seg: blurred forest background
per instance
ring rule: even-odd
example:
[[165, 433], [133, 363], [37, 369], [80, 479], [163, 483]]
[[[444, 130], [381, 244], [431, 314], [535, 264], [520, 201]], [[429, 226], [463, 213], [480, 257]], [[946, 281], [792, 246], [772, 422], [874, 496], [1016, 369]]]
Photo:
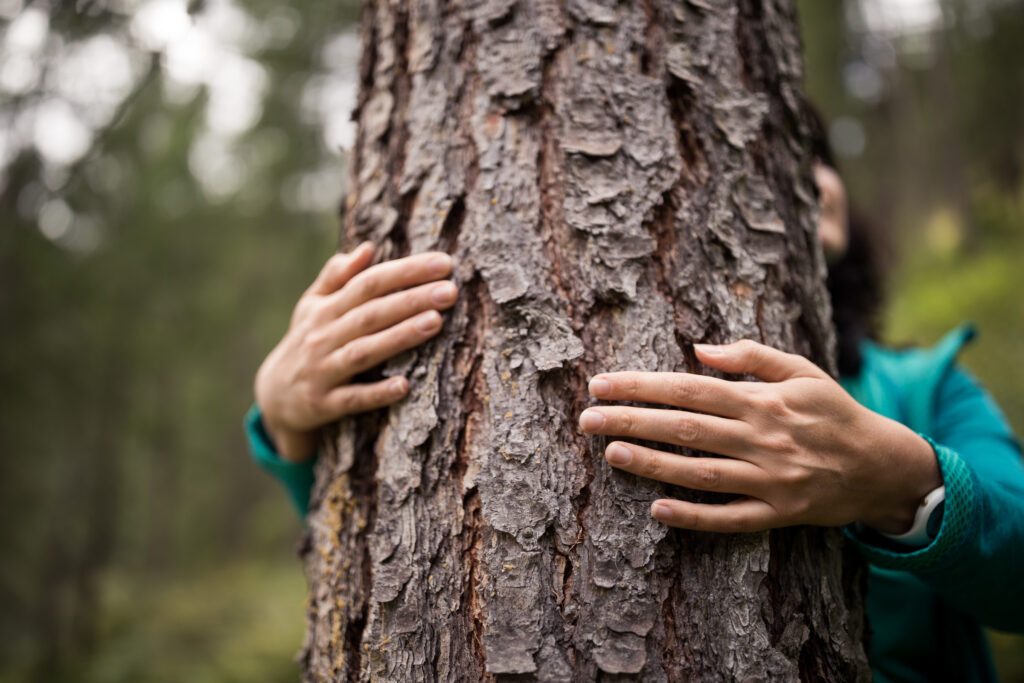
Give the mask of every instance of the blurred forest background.
[[[337, 0], [80, 0], [76, 2], [0, 0], [0, 484], [0, 670], [0, 681], [293, 681], [304, 622], [305, 583], [293, 549], [301, 527], [282, 492], [248, 460], [241, 428], [255, 369], [284, 330], [293, 303], [335, 247], [358, 59], [357, 3]], [[929, 343], [960, 321], [974, 320], [982, 334], [964, 360], [995, 395], [1020, 433], [1024, 424], [1024, 3], [994, 0], [802, 0], [808, 91], [824, 113], [855, 203], [890, 238], [892, 273], [885, 341]], [[993, 634], [1004, 681], [1024, 681], [1024, 639]]]

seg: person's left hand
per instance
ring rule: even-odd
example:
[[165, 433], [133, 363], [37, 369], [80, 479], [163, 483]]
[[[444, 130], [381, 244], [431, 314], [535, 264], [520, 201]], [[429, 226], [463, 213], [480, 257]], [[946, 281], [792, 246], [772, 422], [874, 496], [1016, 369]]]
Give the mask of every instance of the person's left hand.
[[887, 533], [902, 533], [909, 529], [921, 498], [942, 483], [936, 457], [929, 443], [907, 427], [862, 407], [833, 379], [807, 359], [748, 340], [720, 346], [694, 345], [702, 363], [727, 373], [753, 375], [763, 382], [733, 381], [686, 373], [620, 372], [595, 375], [589, 383], [590, 394], [601, 400], [664, 404], [684, 409], [660, 409], [613, 405], [588, 408], [579, 417], [584, 432], [661, 442], [728, 456], [724, 458], [683, 456], [621, 441], [609, 442], [604, 455], [611, 465], [634, 474], [693, 489], [740, 494], [741, 498], [722, 504], [703, 504], [663, 498], [652, 502], [651, 515], [671, 526], [705, 531], [747, 532], [800, 524], [839, 526], [858, 521]]

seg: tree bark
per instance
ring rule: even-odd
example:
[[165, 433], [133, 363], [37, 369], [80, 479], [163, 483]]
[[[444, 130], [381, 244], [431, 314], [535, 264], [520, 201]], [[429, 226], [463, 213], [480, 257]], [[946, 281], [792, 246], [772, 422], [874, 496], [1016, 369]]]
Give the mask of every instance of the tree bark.
[[665, 494], [697, 500], [715, 499], [611, 470], [602, 457], [605, 440], [581, 435], [575, 421], [588, 402], [586, 382], [593, 373], [626, 369], [700, 372], [691, 344], [749, 338], [802, 353], [831, 369], [833, 341], [822, 256], [815, 237], [815, 198], [805, 137], [800, 48], [791, 1], [481, 0], [461, 2], [374, 0], [363, 4], [361, 81], [343, 243], [375, 239], [389, 258], [436, 248], [454, 254], [461, 296], [440, 337], [383, 369], [410, 377], [411, 396], [388, 411], [343, 421], [329, 434], [318, 469], [304, 557], [311, 588], [304, 662], [307, 680], [458, 681], [505, 680], [864, 680], [870, 677], [862, 644], [864, 571], [835, 530], [807, 527], [735, 536], [672, 531], [649, 516], [650, 501]]

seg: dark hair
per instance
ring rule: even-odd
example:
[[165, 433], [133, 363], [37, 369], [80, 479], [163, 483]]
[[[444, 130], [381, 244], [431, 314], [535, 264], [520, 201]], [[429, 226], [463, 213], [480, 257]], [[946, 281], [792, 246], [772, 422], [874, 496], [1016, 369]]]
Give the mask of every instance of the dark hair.
[[884, 300], [884, 275], [878, 255], [877, 245], [872, 239], [875, 234], [871, 231], [865, 218], [855, 210], [851, 210], [849, 216], [849, 233], [847, 250], [840, 259], [828, 266], [827, 284], [833, 309], [832, 314], [837, 336], [837, 358], [839, 373], [844, 376], [854, 376], [860, 373], [862, 363], [861, 344], [865, 339], [877, 339], [879, 330], [879, 316]]
[[[880, 257], [881, 253], [880, 236], [871, 226], [866, 217], [851, 205], [848, 214], [848, 243], [846, 252], [836, 261], [829, 264], [827, 281], [833, 312], [833, 321], [837, 336], [837, 363], [841, 376], [854, 376], [860, 373], [862, 363], [861, 345], [864, 340], [877, 338], [879, 325], [878, 319], [884, 298], [884, 273]], [[828, 138], [823, 117], [811, 106], [809, 119], [811, 124], [810, 147], [816, 159], [839, 172]]]

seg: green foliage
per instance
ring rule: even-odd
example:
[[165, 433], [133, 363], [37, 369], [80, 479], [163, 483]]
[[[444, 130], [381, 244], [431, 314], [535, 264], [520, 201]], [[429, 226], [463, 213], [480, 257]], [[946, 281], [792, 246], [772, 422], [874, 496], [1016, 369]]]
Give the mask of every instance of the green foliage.
[[[839, 159], [854, 205], [871, 218], [897, 254], [889, 285], [889, 303], [884, 318], [884, 341], [894, 344], [929, 344], [961, 322], [973, 321], [980, 335], [962, 356], [965, 365], [994, 396], [1019, 435], [1024, 432], [1024, 304], [1020, 295], [1024, 287], [1024, 183], [1021, 172], [1024, 167], [1024, 53], [1018, 48], [1024, 29], [1024, 8], [1018, 3], [965, 3], [949, 0], [939, 3], [948, 27], [934, 33], [892, 38], [852, 30], [846, 21], [858, 4], [803, 0], [800, 4], [807, 59], [807, 87], [811, 96], [831, 121], [844, 116], [861, 126], [867, 141], [862, 154]], [[993, 633], [993, 646], [1001, 681], [1024, 681], [1024, 637]], [[883, 78], [879, 99], [855, 97], [845, 85], [851, 66], [867, 66]]]
[[[271, 563], [249, 559], [157, 581], [136, 572], [111, 572], [104, 576], [95, 647], [88, 655], [62, 662], [46, 677], [53, 683], [176, 683], [183, 680], [195, 683], [248, 683], [252, 681], [296, 681], [300, 675], [295, 656], [302, 639], [303, 622], [300, 618], [305, 600], [305, 583], [294, 563]], [[0, 675], [0, 682], [13, 683], [29, 679], [30, 673], [23, 661]]]
[[304, 629], [301, 615], [306, 596], [304, 579], [293, 562], [268, 566], [251, 561], [223, 566], [163, 583], [158, 587], [138, 583], [138, 577], [108, 577], [110, 602], [99, 634], [103, 645], [74, 678], [82, 681], [201, 682], [295, 681], [298, 677], [298, 664], [293, 660]]
[[[1024, 194], [1007, 196], [985, 192], [978, 196], [972, 209], [979, 225], [984, 225], [986, 237], [969, 250], [963, 249], [962, 240], [966, 229], [949, 211], [939, 210], [922, 226], [908, 233], [902, 248], [904, 259], [892, 282], [892, 299], [886, 317], [886, 339], [891, 343], [930, 343], [956, 325], [969, 320], [978, 328], [979, 336], [960, 359], [991, 393], [1005, 413], [1018, 434], [1024, 434], [1024, 362], [1021, 341], [1024, 337], [1024, 270], [1020, 265], [1024, 260]], [[992, 632], [991, 638], [1001, 681], [1024, 681], [1024, 637]]]
[[1024, 305], [1018, 293], [1024, 290], [1024, 270], [1020, 266], [1024, 257], [1024, 234], [1000, 230], [998, 236], [970, 251], [947, 251], [950, 231], [949, 214], [939, 214], [929, 223], [922, 234], [904, 246], [905, 261], [892, 282], [892, 301], [887, 314], [886, 337], [894, 343], [916, 342], [928, 343], [961, 322], [972, 321], [977, 327], [980, 335], [964, 354], [964, 362], [994, 395], [1018, 432], [1024, 432], [1024, 367], [1020, 342], [1024, 337]]
[[[0, 676], [0, 680], [210, 680], [294, 680], [303, 619], [301, 568], [288, 558], [301, 526], [283, 495], [248, 459], [241, 427], [257, 365], [287, 327], [291, 306], [336, 246], [341, 183], [331, 188], [330, 208], [313, 212], [289, 200], [297, 177], [322, 168], [342, 170], [345, 159], [324, 149], [319, 124], [299, 108], [307, 83], [323, 69], [321, 51], [354, 17], [352, 3], [291, 2], [288, 18], [297, 22], [292, 40], [265, 48], [257, 56], [269, 80], [259, 125], [233, 140], [246, 180], [236, 192], [215, 195], [195, 172], [195, 143], [207, 130], [203, 89], [184, 99], [168, 100], [169, 76], [159, 69], [141, 85], [123, 119], [102, 134], [91, 154], [57, 177], [31, 154], [16, 160], [0, 190], [0, 387], [0, 513], [8, 521], [0, 527]], [[86, 247], [44, 236], [38, 204], [57, 199], [97, 229], [98, 239]], [[263, 26], [282, 19], [279, 3], [246, 3], [246, 10]], [[77, 23], [53, 20], [69, 41], [82, 31], [116, 29], [116, 24]]]

